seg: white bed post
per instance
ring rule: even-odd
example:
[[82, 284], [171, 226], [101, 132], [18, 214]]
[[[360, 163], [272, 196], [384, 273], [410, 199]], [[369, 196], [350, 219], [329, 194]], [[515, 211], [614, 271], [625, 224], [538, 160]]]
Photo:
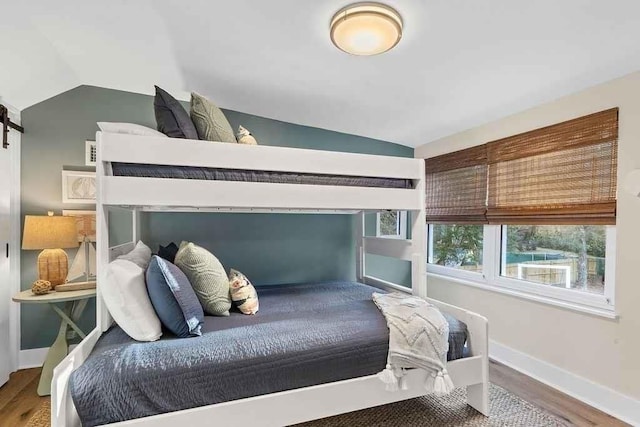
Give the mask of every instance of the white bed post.
[[417, 182], [416, 189], [419, 193], [421, 210], [410, 211], [411, 219], [411, 240], [412, 244], [411, 273], [412, 293], [423, 298], [427, 298], [426, 265], [426, 259], [425, 255], [426, 249], [426, 215], [425, 211], [426, 207], [425, 164], [423, 160], [420, 164], [421, 172], [421, 177]]
[[475, 339], [471, 347], [472, 354], [478, 354], [482, 356], [481, 378], [482, 382], [466, 386], [467, 394], [467, 403], [485, 416], [489, 416], [489, 369], [488, 346], [488, 323], [485, 318], [483, 322], [478, 322], [473, 327], [474, 331], [469, 330], [470, 334], [475, 334]]
[[365, 262], [365, 212], [361, 211], [356, 214], [356, 221], [354, 233], [354, 237], [356, 242], [356, 280], [364, 284], [366, 267]]
[[132, 211], [132, 241], [135, 245], [141, 238], [141, 212], [135, 207]]
[[110, 260], [109, 249], [109, 225], [108, 207], [102, 204], [103, 184], [104, 180], [100, 178], [106, 175], [105, 165], [102, 159], [102, 135], [99, 131], [96, 135], [96, 147], [97, 151], [96, 172], [97, 193], [96, 198], [96, 220], [97, 242], [97, 293], [96, 300], [97, 326], [102, 332], [106, 331], [111, 324], [111, 317], [101, 295], [101, 284], [105, 283], [106, 268]]

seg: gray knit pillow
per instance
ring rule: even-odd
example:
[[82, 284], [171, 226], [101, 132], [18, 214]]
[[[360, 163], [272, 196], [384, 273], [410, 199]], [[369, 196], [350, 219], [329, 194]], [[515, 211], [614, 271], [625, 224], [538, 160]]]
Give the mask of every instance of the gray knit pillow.
[[195, 93], [191, 93], [191, 108], [190, 115], [198, 134], [199, 139], [203, 140], [233, 143], [237, 142], [231, 126], [223, 112], [213, 103], [204, 97]]
[[211, 253], [205, 249], [189, 242], [182, 242], [175, 258], [175, 264], [184, 272], [192, 286], [206, 314], [221, 316], [228, 316], [231, 305], [231, 301], [229, 291], [229, 282], [224, 268], [218, 259]]

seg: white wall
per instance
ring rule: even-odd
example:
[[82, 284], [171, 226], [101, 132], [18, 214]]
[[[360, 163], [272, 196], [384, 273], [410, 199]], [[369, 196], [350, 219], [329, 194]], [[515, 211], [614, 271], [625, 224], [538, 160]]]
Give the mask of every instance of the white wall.
[[486, 315], [490, 323], [490, 339], [640, 401], [640, 199], [624, 193], [624, 180], [631, 171], [640, 167], [640, 71], [627, 76], [470, 130], [435, 141], [417, 148], [414, 155], [419, 158], [427, 158], [491, 141], [613, 107], [619, 107], [619, 143], [616, 284], [616, 309], [619, 315], [619, 320], [609, 320], [472, 287], [446, 280], [428, 277], [428, 296]]

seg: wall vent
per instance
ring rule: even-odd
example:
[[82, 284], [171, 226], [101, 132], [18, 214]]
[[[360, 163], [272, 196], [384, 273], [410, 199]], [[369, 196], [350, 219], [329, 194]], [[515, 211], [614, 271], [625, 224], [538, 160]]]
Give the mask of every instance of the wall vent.
[[85, 165], [90, 166], [95, 166], [96, 164], [97, 159], [96, 142], [87, 140], [85, 143]]

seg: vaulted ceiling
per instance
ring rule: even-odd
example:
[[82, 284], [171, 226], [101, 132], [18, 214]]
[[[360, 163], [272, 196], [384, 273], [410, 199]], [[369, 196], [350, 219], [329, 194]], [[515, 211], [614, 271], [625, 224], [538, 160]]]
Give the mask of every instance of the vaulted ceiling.
[[222, 107], [276, 119], [375, 138], [413, 146], [534, 106], [540, 103], [640, 69], [640, 2], [636, 0], [603, 1], [599, 0], [386, 0], [401, 13], [406, 26], [402, 41], [393, 51], [374, 57], [354, 57], [337, 50], [328, 39], [328, 24], [334, 12], [350, 2], [343, 0], [102, 0], [15, 1], [0, 8], [0, 96], [7, 102], [21, 109], [82, 84], [86, 84], [150, 94], [155, 83], [187, 100], [189, 91], [201, 92]]

